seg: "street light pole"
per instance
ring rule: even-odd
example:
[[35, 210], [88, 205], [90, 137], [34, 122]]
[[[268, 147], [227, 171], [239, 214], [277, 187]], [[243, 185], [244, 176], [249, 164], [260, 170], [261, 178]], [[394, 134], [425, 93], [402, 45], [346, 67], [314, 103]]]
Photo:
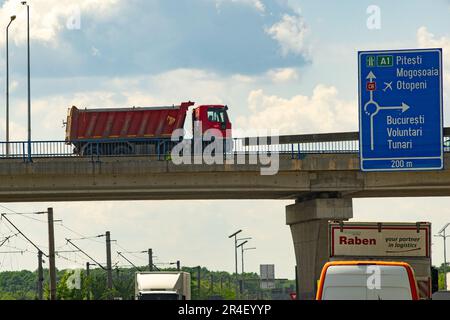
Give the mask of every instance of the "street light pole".
[[244, 273], [244, 252], [250, 250], [255, 250], [256, 248], [257, 247], [245, 248], [245, 250], [242, 246], [242, 273]]
[[[253, 239], [251, 238], [253, 237], [245, 237], [247, 238], [241, 238], [236, 240], [238, 241], [245, 241], [242, 243], [236, 246], [238, 247], [236, 248], [241, 247], [241, 266], [242, 264], [241, 272], [243, 275], [244, 271], [243, 264], [244, 266], [243, 258], [244, 260], [243, 255], [243, 245], [249, 241], [248, 240], [249, 240]], [[247, 240], [246, 242], [245, 239], [246, 240]]]
[[244, 254], [243, 256], [244, 249], [243, 249], [245, 244], [248, 243], [248, 240], [247, 240], [243, 242], [238, 245], [237, 248], [241, 247], [241, 264], [242, 262], [241, 274], [245, 273], [244, 272]]
[[6, 156], [9, 156], [9, 148], [10, 150], [9, 141], [9, 89], [9, 28], [12, 22], [17, 18], [14, 14], [13, 16], [11, 16], [9, 24], [7, 25], [6, 32]]
[[[244, 288], [244, 251], [253, 249], [257, 249], [255, 248], [248, 248], [244, 249], [244, 245], [249, 242], [247, 240], [238, 245], [238, 247], [241, 247], [242, 268], [241, 272], [241, 276], [240, 291], [242, 295]], [[252, 239], [250, 238], [244, 238], [247, 239]], [[241, 240], [243, 240], [242, 238]]]
[[28, 119], [28, 162], [32, 162], [31, 153], [31, 86], [30, 82], [31, 74], [30, 68], [31, 70], [30, 63], [30, 8], [26, 1], [24, 1], [21, 3], [27, 7], [27, 45], [28, 67]]
[[444, 242], [444, 286], [445, 286], [444, 290], [447, 290], [448, 286], [447, 281], [447, 266], [446, 247], [446, 240], [450, 235], [446, 235], [446, 229], [450, 224], [450, 223], [447, 223], [438, 233], [436, 236], [437, 237], [442, 237]]
[[238, 291], [237, 282], [238, 270], [237, 253], [237, 234], [238, 234], [243, 231], [240, 229], [228, 237], [230, 238], [234, 237], [234, 242], [235, 260], [235, 266], [236, 284], [236, 299], [238, 296]]
[[236, 275], [238, 274], [238, 270], [237, 255], [237, 234], [238, 234], [243, 231], [241, 230], [239, 230], [237, 231], [228, 237], [230, 238], [234, 237], [234, 242], [235, 258], [235, 271]]

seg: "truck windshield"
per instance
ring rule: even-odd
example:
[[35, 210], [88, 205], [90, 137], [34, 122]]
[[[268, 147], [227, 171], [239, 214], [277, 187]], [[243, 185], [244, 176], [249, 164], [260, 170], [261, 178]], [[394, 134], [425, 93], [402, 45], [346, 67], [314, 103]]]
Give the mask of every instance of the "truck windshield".
[[226, 122], [226, 118], [225, 111], [224, 109], [213, 108], [209, 108], [207, 112], [208, 121], [213, 122], [225, 123]]
[[143, 294], [139, 295], [139, 300], [178, 300], [178, 295], [173, 293], [171, 294], [154, 293], [152, 294]]

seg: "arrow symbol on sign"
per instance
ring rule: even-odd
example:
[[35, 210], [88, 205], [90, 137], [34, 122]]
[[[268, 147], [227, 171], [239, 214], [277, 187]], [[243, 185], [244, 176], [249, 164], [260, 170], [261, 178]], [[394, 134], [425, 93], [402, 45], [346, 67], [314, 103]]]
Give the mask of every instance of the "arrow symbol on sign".
[[[371, 82], [373, 82], [374, 79], [376, 79], [376, 77], [372, 71], [370, 71], [366, 78], [368, 80]], [[369, 92], [370, 96], [370, 101], [368, 102], [372, 102], [374, 101], [373, 98], [373, 91], [371, 91]]]
[[372, 82], [375, 78], [376, 80], [376, 77], [372, 71], [371, 70], [366, 78], [367, 79], [371, 81]]
[[410, 109], [410, 106], [403, 102], [401, 106], [380, 106], [375, 102], [372, 100], [373, 101], [369, 101], [369, 103], [373, 103], [376, 107], [376, 111], [372, 114], [370, 116], [371, 136], [371, 149], [373, 152], [374, 148], [374, 135], [373, 131], [374, 125], [374, 118], [380, 111], [381, 110], [401, 110], [401, 113], [403, 113]]
[[378, 112], [381, 108], [381, 110], [390, 110], [401, 109], [403, 113], [410, 109], [410, 106], [403, 102], [401, 106], [382, 106], [378, 107]]

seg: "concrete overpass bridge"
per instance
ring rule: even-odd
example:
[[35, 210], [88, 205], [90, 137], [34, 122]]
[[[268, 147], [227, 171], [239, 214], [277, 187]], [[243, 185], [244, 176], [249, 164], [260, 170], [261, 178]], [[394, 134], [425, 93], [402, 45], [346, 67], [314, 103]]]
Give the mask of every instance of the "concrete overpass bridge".
[[450, 154], [445, 155], [446, 170], [427, 172], [370, 172], [364, 173], [359, 171], [359, 158], [357, 154], [310, 154], [301, 159], [292, 159], [285, 155], [280, 155], [279, 171], [276, 175], [264, 176], [260, 174], [260, 165], [227, 164], [221, 165], [175, 165], [169, 161], [162, 161], [131, 157], [123, 158], [104, 158], [99, 161], [74, 158], [47, 158], [35, 159], [33, 163], [24, 163], [19, 160], [0, 160], [0, 202], [79, 201], [124, 200], [167, 200], [200, 199], [307, 199], [321, 193], [337, 194], [345, 198], [382, 197], [450, 196]]
[[[231, 155], [229, 161], [234, 164], [187, 164], [175, 165], [172, 161], [153, 156], [137, 157], [76, 157], [68, 153], [35, 152], [32, 164], [19, 157], [3, 157], [0, 161], [0, 202], [35, 202], [68, 201], [208, 199], [292, 199], [296, 202], [286, 208], [286, 221], [291, 228], [297, 260], [300, 298], [313, 299], [316, 284], [321, 268], [328, 257], [327, 244], [327, 224], [329, 220], [346, 220], [353, 217], [352, 198], [381, 197], [450, 196], [450, 153], [445, 153], [445, 169], [441, 171], [403, 172], [361, 172], [359, 166], [358, 143], [358, 133], [280, 136], [277, 149], [272, 151], [279, 156], [279, 172], [274, 175], [261, 175], [261, 164], [236, 164], [239, 153]], [[249, 156], [261, 153], [262, 149], [252, 147], [250, 139], [242, 139], [244, 163], [249, 163]], [[445, 129], [445, 137], [450, 136], [450, 129]]]

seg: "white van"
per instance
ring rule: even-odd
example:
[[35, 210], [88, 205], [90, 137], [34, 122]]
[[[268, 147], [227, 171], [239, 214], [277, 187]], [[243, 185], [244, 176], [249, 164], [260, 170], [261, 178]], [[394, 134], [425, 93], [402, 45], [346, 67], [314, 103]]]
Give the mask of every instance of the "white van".
[[319, 282], [316, 300], [419, 300], [418, 291], [413, 269], [409, 264], [401, 262], [367, 261], [334, 261], [326, 264], [323, 268]]

